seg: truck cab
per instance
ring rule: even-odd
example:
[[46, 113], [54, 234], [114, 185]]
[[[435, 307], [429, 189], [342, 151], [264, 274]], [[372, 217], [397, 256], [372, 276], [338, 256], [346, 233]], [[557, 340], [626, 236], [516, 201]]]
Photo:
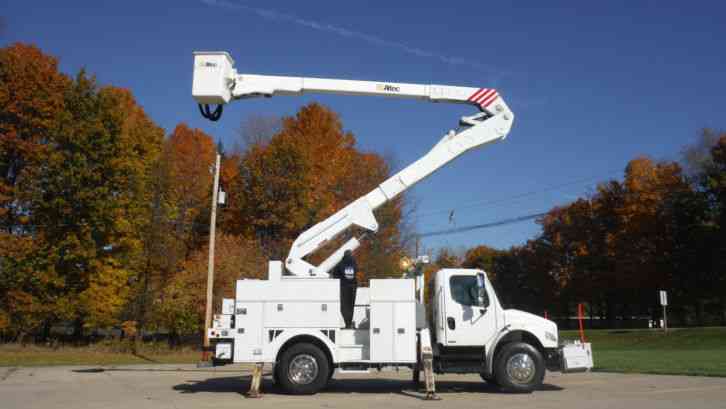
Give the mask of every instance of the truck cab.
[[558, 343], [558, 329], [556, 323], [538, 316], [517, 310], [503, 308], [485, 271], [473, 269], [443, 269], [436, 273], [431, 290], [434, 360], [434, 370], [439, 373], [479, 373], [486, 380], [516, 391], [530, 391], [542, 383], [546, 368], [554, 370], [562, 369], [562, 356]]

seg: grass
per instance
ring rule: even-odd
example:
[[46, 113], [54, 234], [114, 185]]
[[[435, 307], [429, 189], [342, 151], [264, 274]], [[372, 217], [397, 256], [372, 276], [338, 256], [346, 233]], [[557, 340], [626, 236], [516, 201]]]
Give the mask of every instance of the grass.
[[17, 344], [10, 344], [0, 345], [0, 366], [36, 366], [59, 365], [108, 365], [147, 364], [194, 363], [199, 361], [201, 357], [201, 352], [190, 348], [171, 349], [161, 344], [144, 344], [136, 354], [131, 353], [127, 345], [116, 342], [101, 342], [93, 345], [80, 347], [66, 346], [55, 348], [31, 345], [25, 346]]
[[[726, 376], [726, 328], [694, 328], [690, 329], [675, 329], [664, 335], [661, 331], [645, 330], [588, 330], [586, 334], [588, 341], [592, 343], [596, 371], [714, 376]], [[82, 365], [107, 365], [169, 363], [195, 363], [201, 358], [201, 352], [190, 348], [170, 349], [164, 344], [143, 344], [138, 354], [129, 353], [128, 344], [110, 341], [83, 347], [61, 347], [56, 349], [38, 346], [23, 346], [15, 344], [0, 345], [0, 366]], [[579, 334], [575, 331], [561, 331], [562, 339], [577, 339]]]
[[[592, 330], [586, 331], [587, 340], [592, 343], [595, 371], [641, 373], [716, 376], [726, 377], [726, 328], [691, 328], [689, 329], [674, 329], [665, 334], [661, 331], [647, 330]], [[578, 339], [578, 333], [574, 331], [562, 331], [561, 335], [563, 339]]]

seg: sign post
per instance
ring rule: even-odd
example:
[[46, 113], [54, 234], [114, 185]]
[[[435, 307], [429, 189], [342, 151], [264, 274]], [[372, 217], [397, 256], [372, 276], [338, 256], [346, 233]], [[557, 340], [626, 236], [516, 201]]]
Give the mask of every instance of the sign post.
[[667, 308], [668, 302], [667, 297], [667, 293], [664, 289], [659, 291], [660, 299], [660, 303], [663, 309], [663, 328], [664, 332], [667, 332], [668, 328], [667, 323]]

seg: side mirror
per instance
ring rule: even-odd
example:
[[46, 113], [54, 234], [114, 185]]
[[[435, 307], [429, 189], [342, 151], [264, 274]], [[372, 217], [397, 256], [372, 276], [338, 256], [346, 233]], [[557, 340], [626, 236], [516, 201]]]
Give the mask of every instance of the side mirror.
[[479, 289], [478, 287], [478, 298], [477, 296], [478, 305], [483, 307], [487, 307], [488, 305], [488, 299], [486, 295], [486, 291], [485, 288], [480, 287]]

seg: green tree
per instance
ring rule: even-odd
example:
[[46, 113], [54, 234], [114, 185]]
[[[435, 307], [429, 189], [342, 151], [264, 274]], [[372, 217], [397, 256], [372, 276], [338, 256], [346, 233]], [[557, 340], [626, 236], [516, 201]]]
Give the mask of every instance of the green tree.
[[67, 108], [61, 115], [58, 128], [54, 130], [50, 149], [43, 159], [43, 164], [33, 174], [34, 185], [30, 209], [31, 218], [34, 224], [43, 228], [40, 232], [46, 244], [43, 250], [48, 257], [58, 256], [53, 269], [63, 278], [64, 290], [57, 298], [60, 317], [75, 320], [78, 332], [82, 324], [91, 327], [116, 325], [130, 296], [129, 283], [143, 268], [143, 227], [150, 222], [149, 210], [151, 169], [160, 149], [163, 132], [149, 120], [127, 91], [109, 87], [99, 90], [94, 80], [81, 71], [64, 96]]

